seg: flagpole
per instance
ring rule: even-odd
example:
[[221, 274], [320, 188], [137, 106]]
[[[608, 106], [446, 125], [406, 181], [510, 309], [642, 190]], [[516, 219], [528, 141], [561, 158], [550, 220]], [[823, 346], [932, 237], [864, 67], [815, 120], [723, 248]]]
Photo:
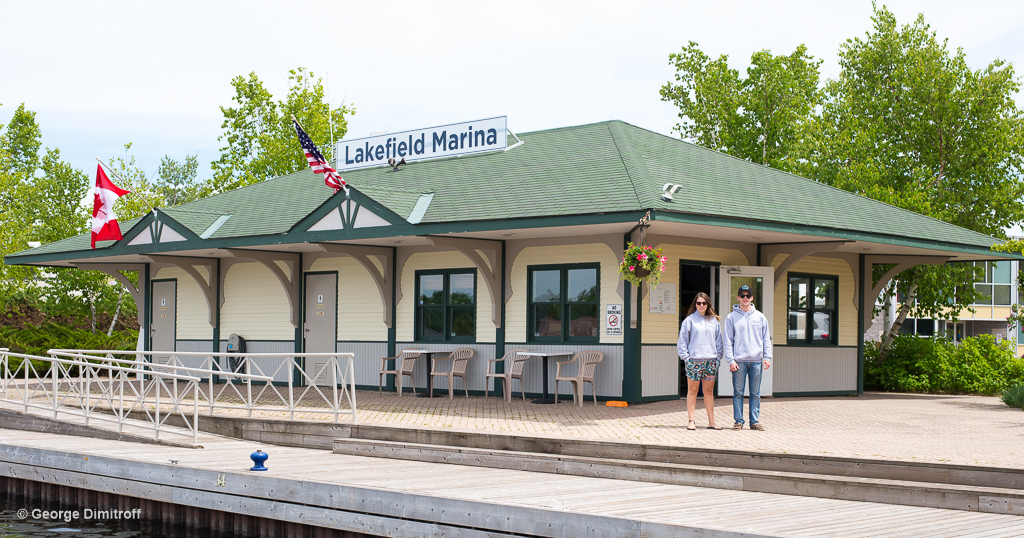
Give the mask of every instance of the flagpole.
[[330, 92], [329, 71], [327, 74], [327, 103], [329, 115], [329, 121], [331, 140], [331, 149], [332, 157], [335, 163], [335, 166], [337, 166], [337, 161], [335, 153], [334, 135], [333, 124], [333, 118], [332, 111], [330, 103]]
[[123, 182], [127, 181], [115, 171], [114, 171], [112, 167], [97, 156], [94, 156], [97, 161], [109, 171], [109, 173], [116, 177]]

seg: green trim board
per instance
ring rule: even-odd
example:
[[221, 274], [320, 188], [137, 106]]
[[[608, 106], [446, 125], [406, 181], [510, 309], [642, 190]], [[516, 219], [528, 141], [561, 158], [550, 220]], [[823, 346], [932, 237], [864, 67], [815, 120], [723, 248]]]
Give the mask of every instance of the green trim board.
[[819, 391], [797, 392], [773, 393], [771, 397], [777, 397], [781, 398], [788, 397], [805, 397], [828, 396], [857, 396], [859, 395], [857, 390], [851, 390], [849, 391]]

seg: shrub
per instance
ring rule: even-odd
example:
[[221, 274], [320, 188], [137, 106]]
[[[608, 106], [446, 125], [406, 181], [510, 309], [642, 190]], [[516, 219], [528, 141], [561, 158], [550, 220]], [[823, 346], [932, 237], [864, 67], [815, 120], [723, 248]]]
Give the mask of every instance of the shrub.
[[886, 361], [878, 362], [878, 348], [870, 347], [865, 350], [865, 385], [871, 389], [888, 391], [960, 394], [975, 394], [994, 395], [1009, 387], [1024, 383], [1024, 360], [1015, 357], [1013, 344], [1009, 341], [998, 344], [992, 334], [966, 338], [957, 346], [946, 340], [903, 335], [896, 337]]
[[1024, 409], [1024, 384], [1005, 389], [1002, 393], [1001, 400], [1007, 405], [1013, 407], [1019, 407]]

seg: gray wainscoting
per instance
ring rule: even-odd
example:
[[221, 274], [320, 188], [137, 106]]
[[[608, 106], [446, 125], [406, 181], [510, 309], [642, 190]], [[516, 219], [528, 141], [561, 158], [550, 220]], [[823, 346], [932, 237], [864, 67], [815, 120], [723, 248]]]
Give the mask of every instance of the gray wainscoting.
[[857, 392], [857, 347], [812, 347], [776, 346], [773, 348], [774, 360], [772, 365], [775, 370], [773, 381], [773, 393], [778, 394], [835, 392], [846, 391]]
[[[619, 345], [606, 345], [594, 344], [572, 345], [529, 344], [506, 343], [505, 349], [526, 349], [538, 351], [565, 351], [575, 353], [587, 350], [601, 351], [604, 355], [603, 361], [595, 369], [595, 382], [598, 397], [619, 398], [622, 394], [623, 364], [623, 347]], [[543, 359], [538, 357], [527, 361], [523, 376], [527, 393], [543, 393]], [[560, 362], [570, 360], [570, 356], [548, 358], [549, 392], [554, 393], [555, 387], [555, 360]], [[573, 375], [577, 372], [576, 364], [568, 365], [562, 374]], [[571, 395], [571, 386], [563, 381], [561, 388], [562, 393]], [[592, 392], [589, 384], [585, 384], [584, 395], [589, 396]], [[518, 396], [519, 382], [513, 382], [513, 389]]]
[[[246, 351], [249, 353], [294, 353], [295, 345], [293, 341], [268, 341], [246, 340]], [[265, 375], [270, 375], [280, 368], [280, 371], [273, 376], [273, 381], [278, 382], [287, 383], [289, 379], [289, 369], [281, 367], [282, 358], [270, 357], [265, 358], [254, 358], [253, 363], [259, 367]], [[219, 349], [221, 352], [225, 352], [227, 347], [227, 341], [221, 339]], [[229, 369], [229, 365], [226, 358], [222, 358], [221, 368]]]
[[337, 342], [336, 351], [340, 353], [355, 353], [353, 365], [355, 376], [355, 381], [357, 385], [371, 386], [376, 387], [378, 383], [381, 366], [380, 358], [387, 357], [387, 342]]
[[641, 347], [641, 365], [642, 397], [679, 396], [679, 372], [680, 362], [675, 345], [650, 345]]
[[[397, 342], [396, 347], [396, 353], [400, 353], [404, 349], [444, 350], [449, 351], [460, 348], [472, 348], [475, 352], [467, 366], [467, 379], [470, 391], [483, 391], [486, 371], [488, 366], [487, 360], [495, 358], [495, 343], [455, 344], [436, 344]], [[415, 387], [426, 389], [428, 370], [428, 361], [421, 358], [415, 368]], [[438, 359], [438, 369], [442, 371], [451, 370], [451, 361], [443, 360], [446, 355], [439, 354], [434, 356]], [[433, 380], [433, 388], [447, 390], [447, 379], [436, 376]], [[455, 378], [455, 392], [464, 390], [462, 378]]]

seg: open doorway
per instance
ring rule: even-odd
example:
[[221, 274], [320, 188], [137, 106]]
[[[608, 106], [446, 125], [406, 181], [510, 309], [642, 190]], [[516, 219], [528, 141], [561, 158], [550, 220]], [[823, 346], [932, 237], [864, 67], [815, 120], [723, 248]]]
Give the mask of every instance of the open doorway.
[[[717, 265], [707, 262], [680, 260], [680, 267], [678, 313], [679, 317], [677, 327], [681, 326], [696, 295], [701, 292], [708, 294], [713, 305], [717, 303], [717, 293], [718, 269]], [[680, 363], [678, 373], [678, 391], [680, 398], [685, 398], [687, 385], [684, 369]], [[701, 388], [697, 396], [703, 396]]]

